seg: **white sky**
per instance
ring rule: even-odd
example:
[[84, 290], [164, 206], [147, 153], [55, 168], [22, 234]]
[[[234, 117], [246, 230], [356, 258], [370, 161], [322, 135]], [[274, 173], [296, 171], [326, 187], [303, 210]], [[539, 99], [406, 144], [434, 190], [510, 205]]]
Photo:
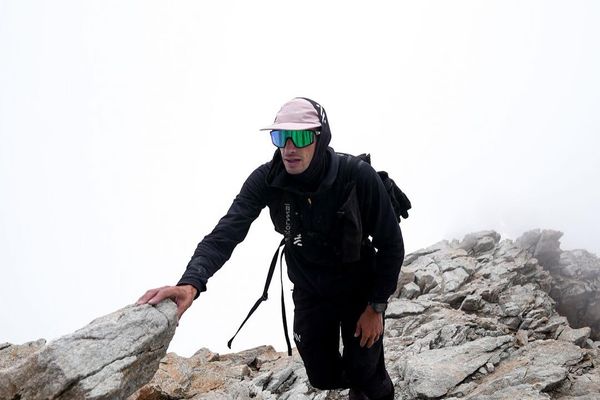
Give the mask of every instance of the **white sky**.
[[[541, 227], [564, 231], [563, 249], [584, 248], [600, 255], [599, 179], [600, 89], [600, 3], [593, 1], [421, 1], [417, 2], [231, 1], [0, 1], [0, 342], [21, 343], [43, 337], [52, 339], [75, 330], [99, 316], [134, 302], [147, 288], [176, 283], [197, 244], [225, 212], [248, 174], [271, 156], [274, 149], [265, 133], [257, 129], [271, 122], [282, 103], [297, 95], [317, 99], [328, 110], [335, 150], [354, 153], [371, 152], [375, 168], [388, 170], [413, 201], [414, 210], [402, 226], [408, 252], [477, 230], [494, 229], [513, 240], [527, 229]], [[209, 283], [209, 289], [184, 316], [169, 350], [188, 357], [201, 347], [227, 353], [225, 344], [261, 292], [270, 259], [278, 241], [265, 210], [224, 268]], [[235, 341], [233, 351], [268, 343], [284, 351], [279, 306], [279, 283], [274, 279], [269, 302], [263, 304]]]

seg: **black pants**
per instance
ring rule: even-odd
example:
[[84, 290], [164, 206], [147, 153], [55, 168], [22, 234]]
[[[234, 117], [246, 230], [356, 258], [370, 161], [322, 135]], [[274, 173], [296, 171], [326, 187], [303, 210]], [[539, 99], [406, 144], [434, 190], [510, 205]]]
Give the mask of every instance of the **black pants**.
[[[297, 348], [305, 366], [311, 385], [319, 389], [341, 389], [350, 387], [361, 390], [372, 400], [393, 399], [394, 389], [390, 378], [385, 368], [384, 359], [383, 342], [381, 337], [371, 348], [360, 347], [360, 338], [354, 337], [357, 321], [367, 305], [366, 298], [355, 298], [357, 294], [332, 298], [315, 297], [295, 286], [293, 296], [295, 306], [294, 319], [294, 337]], [[344, 352], [339, 352], [340, 328]]]

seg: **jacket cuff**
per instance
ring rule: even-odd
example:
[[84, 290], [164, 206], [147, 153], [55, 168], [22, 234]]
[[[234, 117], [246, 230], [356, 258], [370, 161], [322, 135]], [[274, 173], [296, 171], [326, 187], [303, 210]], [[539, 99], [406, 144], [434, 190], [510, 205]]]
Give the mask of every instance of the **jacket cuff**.
[[371, 303], [388, 303], [388, 302], [390, 295], [388, 295], [388, 296], [377, 293], [373, 293], [370, 297], [369, 295], [368, 302]]
[[388, 304], [387, 302], [383, 303], [377, 303], [369, 302], [369, 306], [376, 312], [381, 314], [384, 313], [387, 308]]

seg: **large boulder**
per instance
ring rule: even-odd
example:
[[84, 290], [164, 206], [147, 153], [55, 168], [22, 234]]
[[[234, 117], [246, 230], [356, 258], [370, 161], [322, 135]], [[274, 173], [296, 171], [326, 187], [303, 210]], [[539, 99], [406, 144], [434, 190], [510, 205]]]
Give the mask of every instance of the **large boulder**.
[[[165, 356], [168, 345], [174, 334], [177, 325], [176, 306], [171, 300], [166, 300], [155, 307], [149, 305], [129, 306], [95, 320], [85, 327], [71, 334], [62, 337], [45, 345], [41, 343], [36, 350], [22, 358], [13, 357], [10, 361], [0, 365], [11, 364], [6, 368], [0, 370], [0, 399], [13, 400], [62, 399], [124, 399], [151, 379], [157, 370], [161, 359]], [[5, 362], [12, 356], [7, 353], [21, 350], [6, 345], [2, 351]]]

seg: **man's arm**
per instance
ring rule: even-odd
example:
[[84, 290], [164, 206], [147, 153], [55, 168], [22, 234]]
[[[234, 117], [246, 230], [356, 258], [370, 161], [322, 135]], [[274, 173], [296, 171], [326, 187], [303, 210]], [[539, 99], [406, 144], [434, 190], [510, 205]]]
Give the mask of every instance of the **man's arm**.
[[177, 304], [178, 308], [177, 312], [179, 318], [191, 305], [194, 299], [198, 297], [201, 292], [206, 290], [206, 282], [230, 257], [236, 245], [244, 240], [252, 223], [266, 205], [267, 187], [265, 179], [269, 169], [269, 164], [264, 164], [253, 172], [244, 183], [240, 192], [234, 200], [226, 215], [219, 222], [212, 232], [199, 243], [182, 277], [176, 286], [167, 286], [148, 290], [135, 304], [156, 304], [166, 298], [172, 298]]
[[230, 257], [235, 247], [244, 240], [252, 223], [259, 215], [261, 211], [266, 205], [268, 188], [265, 179], [271, 165], [267, 163], [256, 169], [248, 178], [243, 185], [241, 190], [234, 200], [227, 213], [218, 223], [211, 233], [205, 237], [198, 245], [183, 275], [177, 285], [192, 285], [197, 289], [196, 298], [202, 292], [206, 290], [207, 281], [215, 272], [219, 270]]
[[373, 288], [369, 298], [369, 303], [359, 318], [355, 332], [355, 337], [360, 337], [360, 345], [370, 347], [383, 336], [383, 311], [375, 308], [381, 308], [395, 290], [398, 282], [398, 277], [404, 256], [404, 246], [401, 231], [395, 217], [389, 197], [376, 171], [368, 163], [361, 163], [357, 177], [357, 193], [359, 197], [364, 233], [372, 237], [374, 246], [377, 250], [372, 280]]
[[370, 303], [386, 303], [389, 297], [396, 289], [399, 274], [405, 254], [402, 234], [394, 213], [388, 194], [376, 171], [368, 164], [363, 162], [359, 165], [357, 177], [357, 192], [359, 199], [360, 209], [363, 225], [363, 233], [372, 237], [373, 246], [377, 249], [373, 274], [373, 289], [369, 299]]

